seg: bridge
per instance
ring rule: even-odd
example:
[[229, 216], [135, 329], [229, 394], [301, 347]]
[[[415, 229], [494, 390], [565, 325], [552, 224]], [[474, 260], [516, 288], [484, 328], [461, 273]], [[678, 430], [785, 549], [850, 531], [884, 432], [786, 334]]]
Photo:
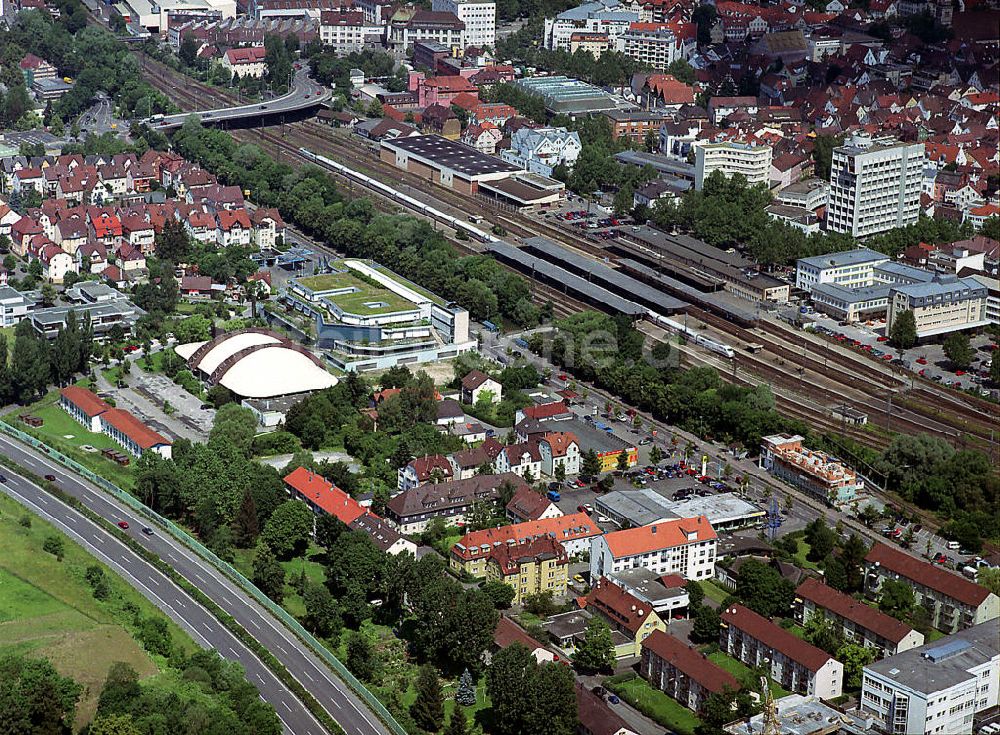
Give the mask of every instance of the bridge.
[[153, 129], [165, 132], [181, 127], [189, 117], [196, 116], [203, 125], [214, 125], [228, 128], [257, 127], [278, 122], [289, 122], [311, 116], [316, 109], [331, 98], [330, 90], [309, 78], [307, 69], [303, 68], [296, 72], [291, 90], [284, 95], [268, 101], [237, 106], [199, 111], [193, 111], [164, 116], [154, 116], [143, 121]]

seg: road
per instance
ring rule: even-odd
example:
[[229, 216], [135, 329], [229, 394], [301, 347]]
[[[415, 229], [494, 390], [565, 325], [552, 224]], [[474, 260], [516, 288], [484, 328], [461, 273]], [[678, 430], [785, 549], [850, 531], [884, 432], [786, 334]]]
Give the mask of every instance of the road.
[[[165, 531], [147, 537], [139, 531], [149, 521], [102, 491], [87, 483], [56, 462], [5, 436], [0, 435], [0, 451], [13, 461], [39, 475], [56, 475], [56, 484], [102, 518], [115, 523], [124, 520], [130, 524], [129, 532], [136, 541], [168, 563], [180, 574], [210, 598], [269, 650], [349, 735], [388, 735], [388, 730], [356, 695], [315, 655], [263, 607], [247, 597], [239, 587]], [[214, 648], [227, 658], [238, 658], [246, 666], [251, 682], [258, 686], [265, 700], [273, 704], [288, 733], [295, 735], [320, 735], [326, 731], [279, 680], [229, 633], [205, 610], [188, 598], [162, 575], [108, 534], [27, 481], [10, 474], [7, 489], [25, 494], [35, 505], [33, 511], [59, 515], [58, 526], [78, 541], [81, 534], [94, 542], [87, 547], [101, 550], [100, 556], [130, 581], [137, 578], [142, 584], [136, 587], [146, 595], [150, 585], [165, 598], [149, 598], [190, 631], [194, 628], [198, 639]]]

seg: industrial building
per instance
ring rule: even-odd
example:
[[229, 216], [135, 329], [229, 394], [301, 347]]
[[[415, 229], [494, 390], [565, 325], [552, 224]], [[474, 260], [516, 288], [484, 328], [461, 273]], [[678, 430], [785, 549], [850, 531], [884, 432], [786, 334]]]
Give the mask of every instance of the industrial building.
[[571, 117], [621, 108], [630, 109], [631, 105], [623, 99], [614, 97], [600, 88], [585, 82], [563, 76], [539, 76], [519, 79], [513, 83], [523, 91], [541, 97], [547, 110], [553, 115], [564, 114]]
[[469, 146], [450, 140], [438, 135], [424, 135], [382, 140], [380, 151], [381, 160], [434, 182], [465, 194], [477, 194], [480, 183], [500, 181], [524, 169], [518, 166], [481, 152]]
[[594, 502], [596, 511], [612, 520], [624, 528], [645, 526], [662, 521], [688, 517], [705, 516], [716, 530], [731, 530], [747, 526], [759, 521], [766, 515], [765, 511], [733, 493], [725, 493], [707, 496], [694, 496], [686, 500], [673, 500], [653, 488], [642, 488], [635, 490], [614, 491], [598, 496]]

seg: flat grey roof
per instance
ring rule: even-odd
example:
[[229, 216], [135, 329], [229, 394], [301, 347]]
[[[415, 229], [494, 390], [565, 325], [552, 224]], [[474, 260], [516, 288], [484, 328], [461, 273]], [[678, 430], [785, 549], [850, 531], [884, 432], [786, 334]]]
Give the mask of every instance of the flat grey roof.
[[878, 260], [890, 260], [887, 255], [863, 247], [851, 250], [799, 259], [797, 265], [807, 265], [822, 269], [833, 267], [842, 267], [850, 265], [857, 265]]
[[816, 294], [826, 295], [831, 298], [841, 300], [846, 304], [850, 304], [877, 299], [888, 299], [891, 286], [887, 284], [876, 286], [857, 288], [848, 288], [830, 283], [821, 283], [813, 286], [811, 291], [814, 301]]
[[757, 506], [744, 500], [733, 493], [725, 493], [708, 496], [693, 496], [687, 500], [671, 500], [652, 487], [632, 490], [613, 491], [598, 497], [595, 502], [597, 509], [605, 508], [613, 514], [625, 518], [634, 526], [644, 526], [664, 519], [689, 518], [705, 515], [712, 524], [730, 523], [763, 516], [765, 512]]
[[[109, 316], [120, 316], [124, 318], [137, 318], [145, 313], [142, 309], [123, 299], [99, 303], [52, 307], [36, 310], [31, 316], [32, 320], [43, 325], [49, 325], [64, 322], [71, 311], [81, 316], [86, 313], [90, 315], [92, 319], [98, 319]], [[99, 327], [95, 323], [95, 328]]]
[[874, 672], [911, 690], [925, 694], [930, 694], [973, 679], [968, 669], [981, 665], [1000, 653], [1000, 619], [994, 619], [958, 632], [937, 641], [902, 652], [866, 666], [864, 670]]
[[651, 165], [658, 173], [670, 175], [693, 181], [695, 177], [695, 165], [682, 160], [678, 160], [657, 154], [629, 150], [620, 152], [614, 156], [617, 161], [641, 167], [645, 165]]
[[545, 238], [538, 237], [524, 239], [525, 246], [550, 260], [566, 265], [570, 270], [579, 272], [590, 280], [615, 289], [620, 293], [630, 294], [640, 303], [665, 315], [671, 314], [686, 308], [689, 304], [666, 294], [656, 288], [603, 264], [573, 252]]
[[634, 443], [627, 441], [616, 434], [607, 432], [597, 428], [592, 424], [581, 419], [575, 417], [571, 419], [550, 423], [553, 431], [566, 431], [574, 433], [580, 442], [582, 451], [593, 449], [598, 452], [613, 452], [628, 448], [635, 447]]
[[655, 606], [665, 603], [674, 598], [688, 594], [684, 588], [667, 589], [659, 580], [659, 576], [642, 567], [613, 572], [610, 577], [639, 599]]
[[486, 249], [500, 260], [516, 266], [532, 274], [536, 274], [551, 282], [559, 284], [569, 292], [575, 293], [593, 303], [603, 305], [609, 310], [633, 316], [640, 316], [648, 310], [637, 303], [619, 296], [543, 259], [531, 255], [505, 242], [500, 241], [489, 244]]
[[381, 143], [384, 147], [403, 150], [411, 155], [428, 161], [435, 165], [446, 168], [470, 178], [497, 173], [512, 173], [522, 171], [521, 167], [511, 164], [496, 157], [485, 154], [469, 146], [450, 140], [438, 135], [422, 135], [394, 139]]
[[973, 278], [952, 278], [945, 279], [936, 279], [921, 283], [893, 286], [893, 290], [902, 293], [919, 300], [929, 300], [935, 297], [942, 297], [960, 296], [967, 290], [969, 297], [985, 297], [988, 293], [987, 287]]

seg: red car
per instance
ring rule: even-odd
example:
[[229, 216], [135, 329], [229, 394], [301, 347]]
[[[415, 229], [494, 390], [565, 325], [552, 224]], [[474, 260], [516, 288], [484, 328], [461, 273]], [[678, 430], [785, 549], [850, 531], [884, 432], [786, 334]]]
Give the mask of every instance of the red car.
[[893, 356], [889, 354], [882, 355], [882, 359], [886, 361], [891, 361], [893, 358]]
[[958, 376], [962, 376], [966, 374], [966, 371], [960, 369], [955, 371], [955, 375]]
[[119, 521], [117, 524], [118, 527], [126, 531], [129, 527], [129, 523], [126, 521]]
[[926, 358], [922, 357], [921, 357], [915, 361], [919, 364], [924, 365], [928, 364]]
[[886, 336], [878, 336], [877, 339], [878, 342], [886, 342], [890, 339]]
[[559, 378], [557, 379], [564, 381], [568, 380], [568, 376], [564, 373], [560, 373], [557, 377]]
[[924, 377], [925, 375], [926, 370], [924, 369], [922, 369], [918, 371], [918, 374], [920, 377]]

